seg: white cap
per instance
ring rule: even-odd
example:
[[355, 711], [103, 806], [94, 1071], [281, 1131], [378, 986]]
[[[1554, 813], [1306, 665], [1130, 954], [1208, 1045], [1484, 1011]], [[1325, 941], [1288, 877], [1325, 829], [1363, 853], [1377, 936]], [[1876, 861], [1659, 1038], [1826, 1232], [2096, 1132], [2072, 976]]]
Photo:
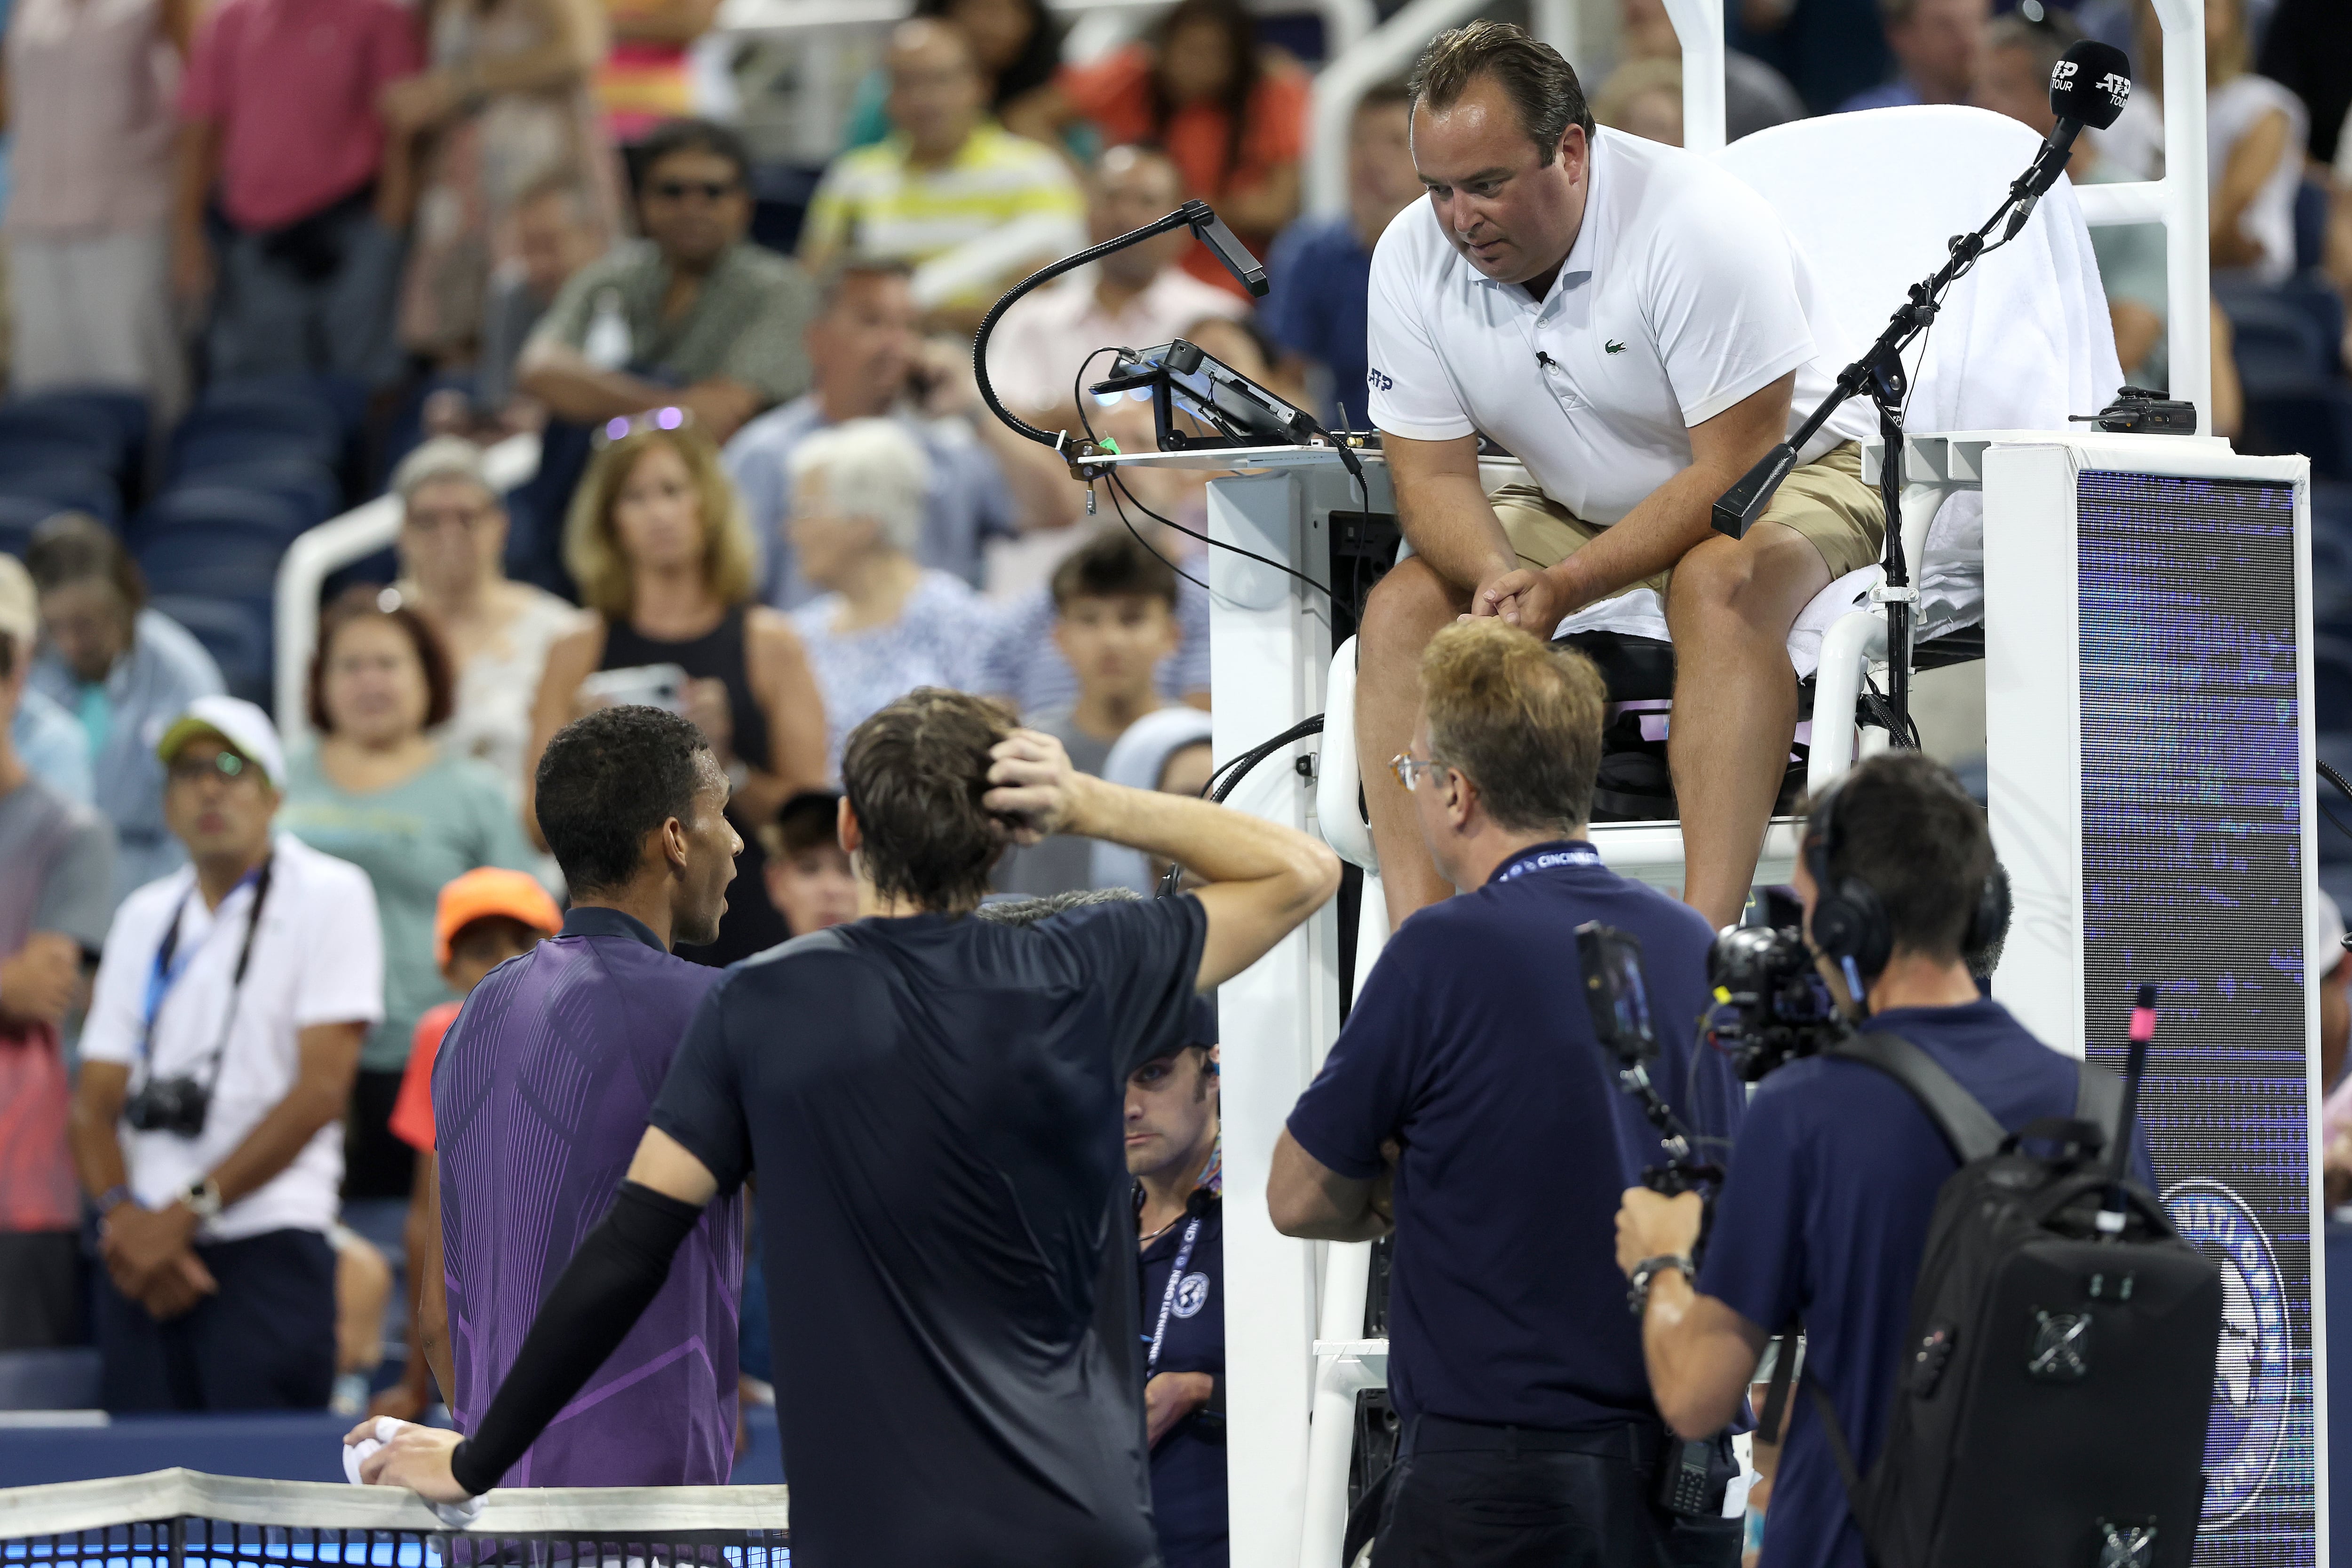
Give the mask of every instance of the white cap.
[[165, 730], [156, 745], [156, 755], [167, 764], [192, 737], [212, 735], [260, 768], [273, 788], [283, 789], [286, 768], [279, 739], [271, 720], [259, 707], [240, 698], [217, 695], [196, 697]]
[[2338, 906], [2328, 894], [2320, 891], [2309, 911], [2310, 944], [2308, 961], [2314, 977], [2324, 976], [2333, 971], [2347, 956], [2345, 947], [2346, 925]]

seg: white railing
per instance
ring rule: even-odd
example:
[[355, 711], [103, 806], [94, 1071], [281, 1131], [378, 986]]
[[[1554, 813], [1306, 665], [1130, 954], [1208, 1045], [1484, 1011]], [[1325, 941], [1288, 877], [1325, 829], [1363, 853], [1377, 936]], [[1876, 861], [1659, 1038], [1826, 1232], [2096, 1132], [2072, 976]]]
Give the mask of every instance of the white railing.
[[[385, 494], [302, 533], [291, 543], [279, 565], [275, 590], [275, 710], [279, 735], [289, 744], [309, 733], [305, 688], [320, 618], [320, 594], [326, 579], [336, 570], [394, 545], [400, 528], [401, 511], [397, 497]], [[541, 444], [536, 435], [517, 435], [494, 445], [484, 454], [484, 465], [493, 485], [503, 494], [528, 481], [537, 470]]]

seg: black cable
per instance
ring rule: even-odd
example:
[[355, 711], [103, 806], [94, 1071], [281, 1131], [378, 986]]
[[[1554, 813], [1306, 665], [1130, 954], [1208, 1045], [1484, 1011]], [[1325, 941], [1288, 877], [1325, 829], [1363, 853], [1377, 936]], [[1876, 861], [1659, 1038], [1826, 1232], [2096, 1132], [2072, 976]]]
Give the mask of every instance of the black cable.
[[[2352, 782], [2347, 782], [2344, 775], [2325, 760], [2315, 762], [2319, 773], [2340, 791], [2352, 799]], [[2315, 799], [2315, 803], [2326, 821], [2348, 837], [2352, 837], [2352, 826], [2347, 826]]]
[[1142, 514], [1163, 526], [1213, 546], [1269, 566], [1330, 598], [1332, 594], [1328, 586], [1285, 563], [1239, 546], [1216, 539], [1206, 534], [1174, 522], [1145, 507], [1115, 472], [1107, 476], [1116, 494], [1121, 492]]
[[[1326, 715], [1318, 714], [1308, 717], [1264, 742], [1243, 752], [1214, 771], [1203, 787], [1202, 797], [1221, 806], [1247, 774], [1265, 759], [1300, 740], [1324, 732]], [[1171, 863], [1157, 892], [1157, 897], [1172, 896], [1181, 887], [1182, 866]]]

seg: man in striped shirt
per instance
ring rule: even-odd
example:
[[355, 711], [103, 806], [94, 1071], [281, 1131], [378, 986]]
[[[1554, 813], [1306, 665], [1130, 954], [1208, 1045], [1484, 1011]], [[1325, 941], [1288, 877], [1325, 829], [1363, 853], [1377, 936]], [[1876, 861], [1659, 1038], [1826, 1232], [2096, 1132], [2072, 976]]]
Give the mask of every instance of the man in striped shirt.
[[986, 116], [986, 88], [962, 35], [942, 22], [916, 19], [895, 30], [888, 53], [890, 138], [844, 154], [827, 170], [810, 204], [801, 240], [802, 257], [814, 271], [841, 254], [908, 260], [916, 267], [915, 290], [939, 324], [971, 329], [1006, 286], [1046, 262], [1085, 244], [1085, 202], [1071, 171], [1053, 150], [1007, 131]]

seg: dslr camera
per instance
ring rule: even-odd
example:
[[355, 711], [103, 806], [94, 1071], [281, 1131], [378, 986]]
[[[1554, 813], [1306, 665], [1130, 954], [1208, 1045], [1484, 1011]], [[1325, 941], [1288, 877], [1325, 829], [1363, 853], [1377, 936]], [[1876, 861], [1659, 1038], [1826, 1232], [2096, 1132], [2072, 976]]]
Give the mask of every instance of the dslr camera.
[[1814, 956], [1802, 934], [1802, 909], [1793, 898], [1777, 890], [1766, 893], [1766, 925], [1728, 927], [1717, 936], [1706, 966], [1715, 1002], [1705, 1025], [1709, 1042], [1723, 1053], [1741, 1079], [1753, 1083], [1792, 1059], [1819, 1053], [1844, 1039], [1851, 1030], [1815, 966]]
[[191, 1076], [151, 1079], [125, 1102], [123, 1118], [135, 1132], [165, 1132], [191, 1140], [201, 1135], [205, 1126], [212, 1090], [208, 1085]]

